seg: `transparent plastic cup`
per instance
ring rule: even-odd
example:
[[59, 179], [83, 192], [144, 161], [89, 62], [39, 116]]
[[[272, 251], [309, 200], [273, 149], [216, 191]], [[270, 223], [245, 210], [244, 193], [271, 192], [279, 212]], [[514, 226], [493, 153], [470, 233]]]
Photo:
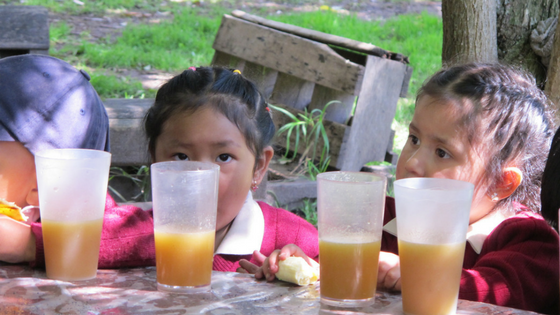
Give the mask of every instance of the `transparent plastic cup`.
[[327, 172], [317, 175], [318, 195], [318, 224], [320, 248], [320, 294], [322, 303], [333, 306], [346, 307], [366, 306], [374, 303], [377, 281], [377, 270], [381, 240], [386, 188], [386, 177], [370, 173], [350, 172]]
[[91, 279], [96, 277], [99, 253], [100, 241], [107, 190], [111, 154], [105, 151], [82, 149], [51, 149], [36, 153], [35, 158], [45, 259], [47, 277], [56, 280], [74, 281]]
[[464, 255], [468, 225], [474, 187], [471, 183], [456, 180], [432, 178], [411, 178], [394, 181], [397, 224], [398, 243], [401, 273], [401, 284], [403, 307], [404, 313], [408, 315], [437, 315], [456, 314], [461, 273]]
[[214, 164], [190, 161], [172, 161], [156, 163], [151, 165], [151, 172], [156, 261], [157, 286], [159, 290], [184, 293], [201, 293], [210, 291], [217, 209], [217, 204], [219, 173], [219, 166]]

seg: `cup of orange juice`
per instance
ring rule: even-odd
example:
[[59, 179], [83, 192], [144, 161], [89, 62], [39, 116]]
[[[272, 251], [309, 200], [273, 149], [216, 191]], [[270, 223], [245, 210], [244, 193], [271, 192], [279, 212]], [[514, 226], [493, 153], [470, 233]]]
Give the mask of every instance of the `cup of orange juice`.
[[219, 166], [212, 163], [208, 163], [189, 161], [170, 161], [151, 164], [152, 197], [153, 203], [157, 286], [159, 290], [186, 293], [198, 293], [210, 291], [217, 209], [217, 201], [219, 174]]
[[45, 259], [47, 277], [56, 280], [74, 281], [91, 279], [96, 277], [98, 263], [100, 243], [108, 181], [111, 154], [105, 151], [84, 149], [51, 149], [35, 153], [35, 159]]
[[436, 178], [409, 178], [395, 181], [394, 185], [396, 209], [398, 244], [401, 273], [401, 285], [403, 308], [404, 313], [408, 315], [432, 315], [437, 314], [444, 315], [456, 313], [467, 231], [474, 187], [472, 183], [456, 180]]
[[319, 234], [320, 266], [320, 292], [321, 302], [328, 305], [346, 307], [365, 306], [374, 303], [377, 281], [377, 273], [382, 231], [386, 186], [386, 177], [370, 173], [341, 171], [320, 173], [317, 177], [318, 226]]

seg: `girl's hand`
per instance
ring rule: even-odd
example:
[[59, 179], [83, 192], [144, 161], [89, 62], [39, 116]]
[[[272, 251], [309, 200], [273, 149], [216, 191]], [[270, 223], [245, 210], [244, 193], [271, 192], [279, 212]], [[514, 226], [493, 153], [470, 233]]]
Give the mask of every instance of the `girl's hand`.
[[[256, 265], [245, 259], [241, 259], [239, 263], [240, 263], [240, 267], [235, 271], [242, 273], [245, 273], [254, 274], [258, 271], [260, 267]], [[257, 264], [262, 265], [267, 257], [261, 253], [260, 252], [260, 251], [255, 250], [253, 253], [253, 260], [257, 262]]]
[[399, 256], [392, 253], [382, 251], [379, 256], [378, 275], [378, 279], [377, 288], [392, 291], [401, 291], [401, 284], [400, 261]]
[[255, 274], [255, 278], [260, 279], [264, 278], [268, 281], [272, 281], [275, 279], [275, 275], [278, 271], [278, 260], [284, 260], [287, 258], [292, 256], [301, 257], [311, 266], [317, 269], [319, 268], [319, 264], [312, 259], [307, 256], [297, 245], [293, 244], [285, 245], [281, 250], [276, 250], [272, 252], [270, 256], [266, 258], [262, 266]]
[[27, 262], [35, 260], [35, 238], [31, 230], [30, 225], [14, 220], [4, 215], [0, 215], [0, 261], [15, 263]]

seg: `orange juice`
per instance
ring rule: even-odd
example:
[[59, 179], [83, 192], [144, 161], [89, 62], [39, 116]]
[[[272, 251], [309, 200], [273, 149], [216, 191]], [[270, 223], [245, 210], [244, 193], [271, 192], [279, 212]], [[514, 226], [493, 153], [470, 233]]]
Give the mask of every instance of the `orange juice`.
[[103, 223], [102, 219], [83, 222], [62, 222], [46, 220], [42, 220], [42, 229], [45, 257], [46, 271], [47, 277], [54, 279], [71, 281], [80, 280], [86, 280], [96, 277], [98, 263], [101, 232]]
[[380, 241], [365, 243], [338, 243], [320, 240], [320, 293], [322, 298], [337, 300], [355, 300], [372, 299], [375, 295], [377, 282], [377, 278], [379, 254], [381, 243]]
[[214, 241], [215, 235], [215, 231], [192, 233], [171, 233], [155, 230], [156, 263], [157, 283], [170, 286], [186, 286], [193, 287], [209, 285], [211, 281], [211, 274], [213, 262]]
[[452, 244], [434, 245], [412, 243], [399, 240], [399, 251], [400, 261], [403, 309], [405, 314], [424, 315], [432, 315], [455, 314], [456, 311], [465, 246], [465, 242]]

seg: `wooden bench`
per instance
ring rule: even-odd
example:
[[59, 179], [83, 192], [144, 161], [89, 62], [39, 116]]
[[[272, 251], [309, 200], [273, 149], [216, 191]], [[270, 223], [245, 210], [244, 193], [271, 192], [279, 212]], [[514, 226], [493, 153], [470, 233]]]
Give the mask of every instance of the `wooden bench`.
[[0, 5], [0, 58], [16, 55], [25, 54], [41, 54], [48, 55], [49, 45], [49, 34], [48, 13], [47, 9], [41, 6], [26, 6]]

